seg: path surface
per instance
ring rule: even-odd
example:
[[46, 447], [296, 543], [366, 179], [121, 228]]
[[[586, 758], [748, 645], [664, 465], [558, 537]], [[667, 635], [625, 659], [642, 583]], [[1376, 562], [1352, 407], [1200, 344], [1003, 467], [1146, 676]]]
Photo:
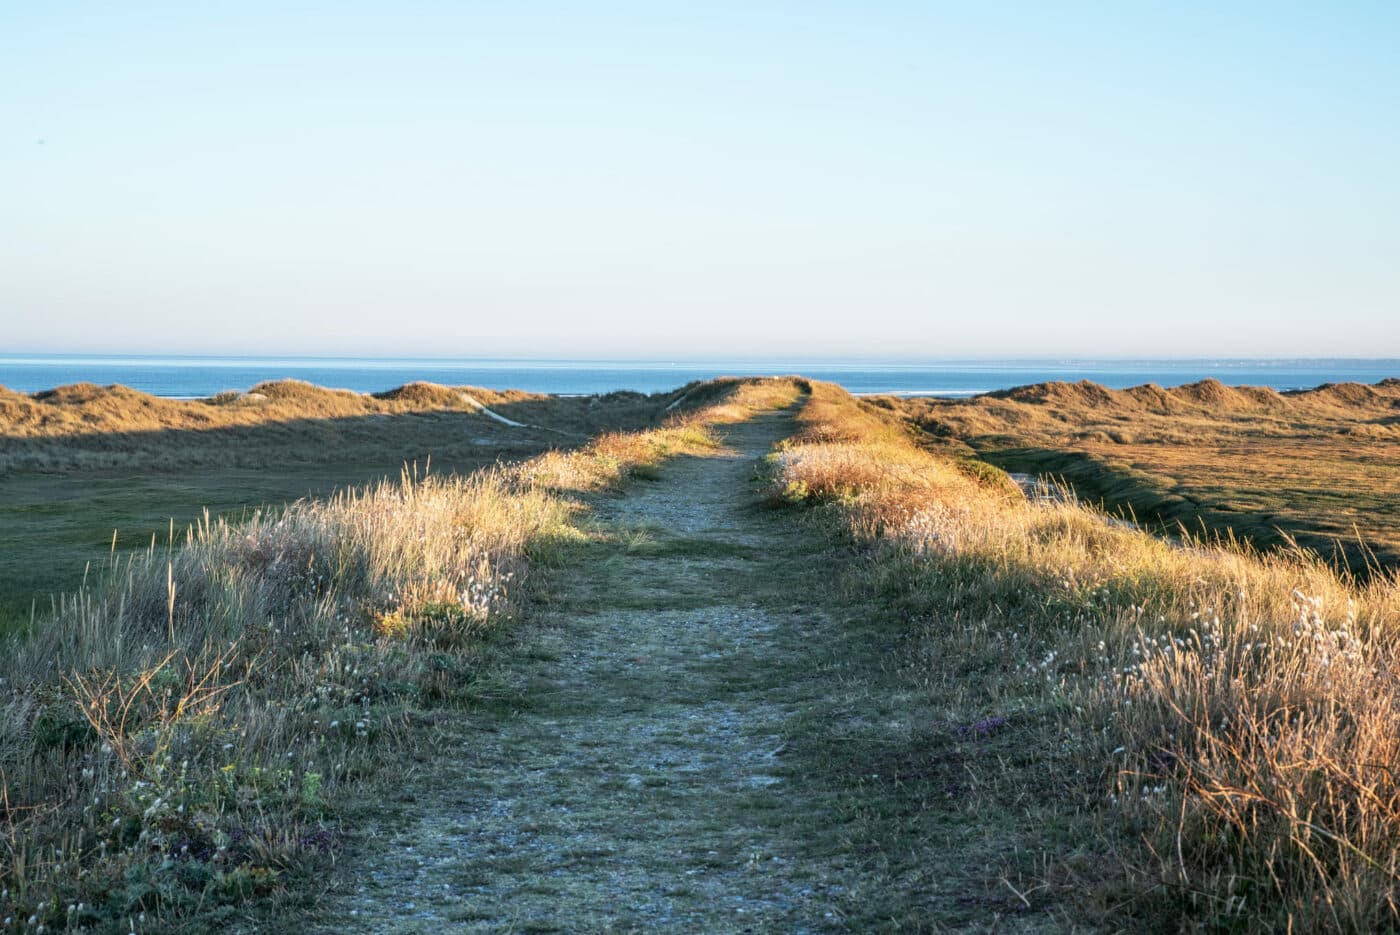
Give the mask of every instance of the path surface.
[[660, 481], [634, 483], [624, 496], [602, 500], [594, 510], [602, 542], [550, 573], [545, 619], [532, 628], [509, 676], [521, 689], [522, 709], [470, 713], [443, 733], [432, 772], [414, 783], [410, 819], [350, 870], [351, 891], [317, 907], [331, 929], [373, 931], [812, 931], [840, 925], [840, 903], [849, 896], [839, 868], [803, 855], [808, 837], [823, 818], [789, 783], [782, 760], [788, 731], [817, 680], [799, 670], [803, 646], [828, 619], [814, 598], [805, 599], [792, 567], [814, 548], [797, 523], [762, 507], [755, 492], [755, 461], [792, 428], [788, 414], [774, 413], [728, 429], [728, 448], [713, 458], [678, 458], [663, 467]]

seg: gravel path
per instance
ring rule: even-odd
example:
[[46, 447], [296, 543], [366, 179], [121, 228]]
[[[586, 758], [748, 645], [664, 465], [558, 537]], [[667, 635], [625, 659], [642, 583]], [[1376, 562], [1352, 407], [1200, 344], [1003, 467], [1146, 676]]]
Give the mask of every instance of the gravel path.
[[785, 737], [817, 685], [794, 666], [828, 612], [795, 588], [792, 564], [813, 548], [797, 524], [762, 507], [754, 490], [755, 461], [791, 429], [790, 415], [777, 412], [728, 429], [728, 448], [714, 457], [675, 459], [663, 467], [660, 481], [633, 484], [625, 496], [602, 499], [593, 509], [599, 540], [547, 572], [543, 619], [530, 625], [506, 675], [519, 694], [515, 702], [468, 713], [440, 729], [430, 765], [413, 781], [407, 815], [348, 858], [344, 886], [315, 909], [326, 931], [810, 931], [839, 927], [848, 871], [826, 860], [804, 857], [805, 840], [823, 820], [820, 803], [794, 791], [784, 768]]

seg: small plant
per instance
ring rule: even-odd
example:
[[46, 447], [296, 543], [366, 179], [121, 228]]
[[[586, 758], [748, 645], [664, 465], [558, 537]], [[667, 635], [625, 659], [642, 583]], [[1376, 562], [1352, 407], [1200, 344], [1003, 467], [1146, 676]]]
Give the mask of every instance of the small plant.
[[781, 500], [794, 504], [804, 504], [812, 501], [814, 496], [810, 487], [804, 479], [794, 479], [785, 483], [779, 496]]
[[374, 630], [379, 636], [390, 638], [401, 637], [409, 631], [411, 624], [410, 620], [400, 608], [387, 612], [376, 614], [374, 618]]
[[322, 785], [324, 778], [322, 774], [315, 772], [307, 772], [302, 774], [300, 795], [302, 804], [308, 807], [312, 807], [319, 804]]

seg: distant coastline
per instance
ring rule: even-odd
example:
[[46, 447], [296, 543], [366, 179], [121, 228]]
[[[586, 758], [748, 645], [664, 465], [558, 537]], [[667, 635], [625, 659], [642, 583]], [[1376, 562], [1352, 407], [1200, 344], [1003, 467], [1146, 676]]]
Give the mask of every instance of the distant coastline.
[[419, 380], [451, 385], [469, 385], [561, 395], [587, 395], [622, 390], [659, 393], [701, 378], [799, 373], [838, 384], [857, 395], [963, 397], [1041, 382], [1089, 380], [1115, 390], [1151, 382], [1168, 387], [1213, 378], [1229, 385], [1254, 385], [1286, 391], [1339, 382], [1375, 383], [1388, 377], [1400, 377], [1400, 359], [1328, 359], [1066, 360], [848, 360], [788, 358], [577, 360], [261, 357], [47, 354], [4, 354], [0, 356], [0, 386], [28, 394], [74, 383], [119, 384], [153, 395], [170, 398], [203, 398], [228, 390], [243, 390], [262, 381], [295, 378], [327, 387], [374, 393]]

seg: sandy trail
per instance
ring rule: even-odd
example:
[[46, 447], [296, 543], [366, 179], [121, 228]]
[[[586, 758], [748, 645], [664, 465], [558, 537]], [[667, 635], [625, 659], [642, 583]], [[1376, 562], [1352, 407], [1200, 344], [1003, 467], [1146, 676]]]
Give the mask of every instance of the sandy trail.
[[527, 424], [516, 421], [503, 416], [487, 407], [469, 394], [461, 393], [461, 398], [479, 413], [496, 422], [509, 427], [522, 428], [530, 428]]
[[792, 428], [789, 414], [774, 413], [728, 429], [728, 448], [713, 458], [680, 458], [665, 465], [660, 481], [634, 484], [624, 496], [601, 500], [593, 515], [603, 541], [546, 573], [551, 592], [509, 663], [520, 703], [465, 713], [440, 731], [432, 764], [413, 781], [409, 815], [350, 858], [341, 892], [315, 910], [328, 931], [743, 931], [811, 931], [839, 925], [844, 884], [839, 869], [802, 855], [819, 807], [792, 790], [782, 759], [791, 720], [820, 687], [793, 669], [814, 629], [822, 628], [827, 614], [794, 587], [793, 566], [812, 545], [791, 521], [761, 507], [754, 490], [755, 461]]

